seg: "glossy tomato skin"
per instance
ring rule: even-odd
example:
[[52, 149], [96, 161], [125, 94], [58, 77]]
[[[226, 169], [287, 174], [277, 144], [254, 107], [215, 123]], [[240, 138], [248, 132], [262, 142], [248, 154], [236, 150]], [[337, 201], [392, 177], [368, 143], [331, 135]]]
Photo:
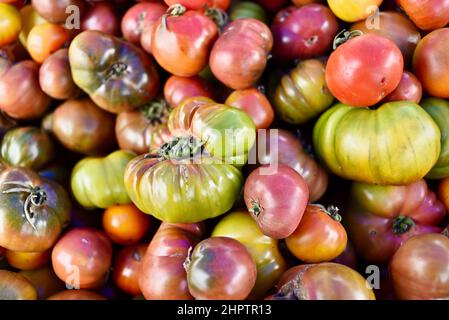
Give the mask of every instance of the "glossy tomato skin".
[[11, 130], [6, 133], [2, 141], [0, 149], [2, 160], [6, 162], [9, 165], [19, 167], [26, 167], [35, 170], [41, 169], [51, 161], [52, 161], [55, 155], [54, 145], [50, 137], [43, 129], [35, 127], [20, 127]]
[[286, 165], [279, 165], [271, 168], [268, 166], [262, 166], [253, 171], [246, 180], [244, 188], [244, 197], [245, 203], [252, 217], [257, 223], [264, 234], [275, 239], [282, 239], [291, 235], [295, 230], [300, 222], [306, 208], [309, 197], [309, 193], [307, 185], [302, 176], [293, 169]]
[[278, 288], [277, 292], [270, 298], [276, 300], [375, 300], [375, 296], [372, 289], [368, 286], [366, 280], [356, 271], [346, 266], [335, 263], [323, 262], [325, 263], [299, 265], [291, 268], [284, 273], [277, 286]]
[[[3, 247], [13, 251], [30, 252], [37, 252], [44, 251], [52, 247], [62, 231], [70, 223], [70, 210], [71, 206], [69, 197], [63, 188], [56, 183], [42, 178], [37, 174], [29, 169], [25, 168], [8, 168], [3, 170], [0, 176], [0, 216], [3, 223], [0, 229], [0, 245]], [[23, 186], [29, 186], [37, 189], [33, 191], [39, 191], [40, 198], [42, 205], [31, 205], [31, 213], [28, 220], [24, 213], [26, 199], [33, 194], [38, 195], [30, 191], [19, 191], [15, 192], [15, 188], [23, 188]]]
[[[151, 58], [140, 49], [115, 37], [96, 31], [88, 31], [81, 32], [72, 42], [69, 49], [69, 59], [74, 81], [81, 89], [87, 93], [98, 106], [112, 113], [120, 113], [143, 105], [154, 98], [159, 88], [159, 78], [157, 70]], [[92, 43], [96, 44], [93, 48]]]
[[289, 7], [279, 12], [274, 19], [271, 29], [273, 33], [274, 40], [273, 53], [274, 58], [280, 62], [287, 63], [296, 59], [307, 59], [325, 54], [332, 46], [334, 38], [337, 34], [339, 28], [337, 19], [329, 8], [320, 4], [309, 4], [299, 7]]
[[416, 26], [422, 30], [429, 31], [444, 27], [449, 23], [449, 0], [397, 0], [397, 4], [402, 7], [405, 12], [416, 25]]
[[23, 252], [7, 251], [6, 256], [9, 265], [17, 269], [24, 270], [34, 270], [42, 267], [48, 264], [50, 260], [50, 251], [34, 252]]
[[[322, 162], [334, 173], [348, 180], [385, 185], [406, 185], [422, 179], [432, 168], [439, 158], [441, 147], [440, 138], [441, 134], [439, 128], [428, 114], [417, 104], [407, 101], [386, 103], [376, 110], [361, 108], [354, 108], [341, 104], [336, 105], [324, 113], [316, 123], [313, 136], [315, 151]], [[404, 132], [404, 136], [399, 137], [396, 132], [405, 126], [416, 129]], [[388, 153], [383, 141], [388, 141]], [[404, 172], [403, 168], [409, 168]]]
[[46, 23], [44, 24], [40, 24], [33, 27], [28, 35], [27, 40], [27, 49], [34, 61], [40, 64], [42, 64], [51, 54], [60, 49], [70, 40], [70, 33], [62, 26], [54, 24]]
[[191, 300], [193, 298], [188, 289], [186, 270], [184, 268], [184, 263], [189, 253], [190, 248], [196, 245], [200, 240], [205, 227], [201, 224], [172, 224], [163, 222], [150, 243], [141, 265], [138, 282], [143, 295], [148, 300]]
[[379, 263], [387, 263], [398, 249], [410, 238], [419, 234], [440, 232], [438, 225], [445, 216], [445, 209], [441, 202], [437, 200], [436, 195], [427, 186], [423, 179], [415, 183], [405, 186], [382, 186], [354, 183], [351, 190], [350, 207], [344, 221], [348, 228], [350, 237], [358, 254], [368, 262]]
[[118, 205], [107, 208], [103, 215], [103, 228], [111, 240], [116, 243], [122, 245], [129, 245], [134, 244], [141, 240], [148, 230], [150, 226], [150, 217], [140, 211], [132, 204], [125, 205]]
[[172, 108], [176, 108], [182, 101], [188, 98], [195, 97], [205, 97], [213, 99], [214, 97], [214, 93], [212, 88], [208, 82], [204, 79], [198, 76], [190, 77], [181, 77], [172, 75], [166, 82], [164, 88], [164, 98]]
[[[268, 57], [273, 45], [273, 37], [269, 28], [263, 23], [255, 19], [249, 18], [234, 21], [227, 25], [213, 47], [211, 53], [209, 63], [211, 69], [216, 78], [229, 87], [236, 90], [241, 89], [246, 89], [254, 85], [261, 76], [266, 66]], [[244, 46], [240, 45], [245, 42]]]
[[303, 60], [289, 73], [283, 76], [277, 85], [273, 94], [273, 102], [277, 112], [281, 119], [292, 124], [302, 124], [312, 119], [331, 106], [334, 100], [332, 93], [329, 90], [326, 83], [325, 74], [326, 67], [324, 63], [316, 59]]
[[225, 104], [233, 107], [241, 109], [249, 115], [253, 121], [257, 129], [268, 129], [271, 125], [274, 119], [274, 111], [272, 106], [270, 102], [264, 94], [257, 89], [253, 88], [248, 89], [238, 90], [231, 93], [226, 100]]
[[30, 60], [24, 60], [12, 66], [6, 70], [0, 79], [0, 108], [8, 115], [13, 118], [20, 120], [26, 120], [39, 118], [46, 112], [52, 100], [42, 90], [39, 85], [39, 68], [38, 64]]
[[384, 103], [388, 102], [397, 101], [411, 101], [419, 104], [421, 100], [423, 94], [422, 90], [422, 86], [419, 80], [412, 73], [408, 71], [404, 71], [400, 82], [397, 88], [391, 93], [383, 99]]
[[209, 8], [213, 8], [220, 9], [225, 11], [227, 10], [229, 6], [231, 1], [229, 0], [164, 0], [167, 5], [170, 6], [177, 4], [180, 4], [184, 6], [189, 10], [202, 10], [208, 7]]
[[71, 179], [71, 186], [72, 192], [78, 202], [83, 206], [89, 208], [106, 208], [118, 204], [126, 204], [131, 202], [124, 186], [123, 175], [128, 162], [134, 157], [134, 153], [119, 150], [112, 153], [105, 157], [87, 157], [78, 162], [73, 169]]
[[2, 29], [0, 33], [0, 47], [2, 47], [11, 43], [12, 43], [18, 39], [22, 26], [20, 14], [18, 10], [14, 6], [4, 3], [0, 3], [0, 19], [2, 22]]
[[0, 270], [0, 300], [37, 300], [37, 294], [36, 290], [30, 282], [24, 277], [18, 273], [10, 271], [4, 270]]
[[[145, 51], [151, 54], [152, 52], [153, 27], [158, 20], [166, 13], [167, 7], [158, 3], [155, 4], [159, 5], [151, 9], [153, 10], [148, 10], [146, 16], [146, 25], [143, 29], [141, 33], [140, 44]], [[124, 20], [121, 21], [124, 23]]]
[[449, 43], [449, 28], [443, 28], [434, 31], [425, 36], [419, 43], [415, 51], [413, 59], [413, 67], [414, 73], [421, 82], [425, 91], [431, 96], [439, 98], [449, 98], [449, 88], [445, 85], [449, 80], [449, 58], [447, 55], [447, 47]]
[[84, 12], [85, 8], [85, 1], [81, 0], [54, 0], [50, 1], [46, 0], [32, 0], [31, 2], [36, 11], [45, 19], [50, 22], [57, 24], [62, 24], [66, 22], [68, 18], [73, 12], [66, 9], [70, 6], [77, 6], [81, 16]]
[[[75, 228], [66, 233], [63, 237], [59, 239], [52, 251], [52, 262], [53, 268], [57, 276], [64, 282], [73, 286], [77, 285], [82, 289], [97, 288], [105, 282], [112, 260], [112, 246], [111, 242], [104, 233], [92, 228]], [[74, 269], [77, 268], [77, 280], [74, 276]]]
[[401, 79], [403, 71], [403, 58], [401, 52], [394, 42], [384, 37], [374, 34], [364, 34], [348, 41], [336, 49], [330, 56], [326, 66], [326, 82], [328, 87], [331, 92], [340, 102], [357, 107], [365, 107], [373, 105], [380, 101], [397, 87]]
[[65, 289], [65, 285], [56, 275], [53, 270], [51, 266], [46, 267], [35, 270], [20, 271], [19, 274], [29, 280], [36, 290], [37, 294], [39, 300], [45, 299], [54, 294], [60, 291]]
[[195, 299], [204, 300], [242, 300], [248, 297], [255, 284], [257, 275], [257, 269], [252, 257], [246, 247], [238, 241], [231, 238], [223, 237], [214, 237], [202, 241], [197, 245], [193, 251], [189, 261], [186, 265], [188, 286], [190, 292]]
[[279, 250], [278, 245], [278, 241], [263, 234], [254, 220], [250, 216], [248, 211], [233, 211], [220, 220], [212, 232], [212, 237], [227, 237], [235, 239], [244, 245], [250, 253], [257, 267], [257, 277], [256, 282], [248, 298], [249, 299], [259, 299], [265, 296], [270, 289], [275, 285], [284, 271], [286, 270], [287, 264]]
[[106, 300], [106, 298], [100, 294], [93, 291], [92, 291], [80, 289], [76, 290], [64, 290], [54, 294], [47, 298], [47, 300], [84, 300], [82, 301], [91, 300]]
[[311, 204], [307, 206], [303, 216], [297, 228], [290, 236], [286, 238], [286, 244], [288, 249], [292, 252], [295, 257], [307, 263], [313, 263], [329, 261], [334, 259], [340, 255], [344, 250], [347, 244], [347, 234], [345, 229], [340, 222], [341, 218], [335, 208], [329, 208], [327, 211], [323, 206]]
[[82, 19], [81, 26], [81, 30], [91, 30], [100, 31], [108, 34], [118, 36], [120, 29], [120, 25], [119, 20], [115, 11], [113, 4], [103, 1], [104, 2], [92, 3], [87, 9]]
[[132, 296], [137, 296], [141, 294], [141, 291], [138, 284], [138, 278], [143, 258], [145, 254], [147, 248], [147, 244], [141, 244], [123, 248], [118, 252], [114, 265], [114, 269], [112, 277], [115, 285], [120, 289], [126, 293]]
[[328, 0], [328, 4], [330, 8], [337, 17], [344, 21], [349, 22], [354, 22], [362, 20], [368, 17], [374, 13], [376, 8], [378, 9], [383, 0]]
[[390, 11], [385, 12], [380, 12], [376, 18], [371, 21], [364, 20], [356, 23], [351, 26], [351, 31], [359, 30], [365, 33], [374, 33], [386, 37], [395, 43], [400, 49], [403, 55], [405, 65], [409, 65], [413, 56], [414, 51], [421, 38], [420, 30], [404, 15], [398, 12]]
[[[447, 266], [449, 262], [449, 240], [446, 236], [439, 234], [427, 234], [416, 236], [408, 240], [396, 253], [393, 257], [390, 264], [390, 274], [395, 292], [399, 299], [410, 300], [433, 300], [440, 299], [447, 300], [449, 296], [449, 278]], [[414, 282], [409, 280], [414, 278]]]
[[99, 155], [104, 154], [112, 150], [116, 144], [114, 137], [115, 119], [113, 115], [99, 108], [88, 98], [82, 98], [78, 99], [71, 99], [66, 101], [55, 109], [49, 119], [49, 129], [57, 139], [61, 143], [68, 149], [75, 152], [88, 155]]

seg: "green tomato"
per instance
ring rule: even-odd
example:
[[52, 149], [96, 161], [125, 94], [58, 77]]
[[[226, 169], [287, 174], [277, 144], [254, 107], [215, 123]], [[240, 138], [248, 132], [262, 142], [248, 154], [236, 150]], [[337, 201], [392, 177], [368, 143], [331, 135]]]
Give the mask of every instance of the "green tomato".
[[407, 101], [401, 101], [384, 104], [376, 110], [365, 108], [353, 108], [339, 103], [323, 114], [315, 125], [313, 137], [316, 152], [321, 161], [334, 173], [346, 179], [362, 182], [385, 185], [406, 185], [422, 179], [432, 168], [436, 164], [440, 154], [441, 145], [440, 140], [441, 134], [439, 128], [429, 115], [417, 104]]
[[113, 205], [130, 203], [130, 199], [126, 191], [123, 180], [125, 169], [128, 163], [135, 156], [132, 153], [120, 150], [112, 153], [104, 158], [98, 157], [86, 157], [76, 164], [72, 172], [71, 181], [71, 189], [77, 201], [83, 206], [89, 208], [107, 208]]
[[230, 20], [233, 21], [238, 19], [247, 18], [253, 18], [268, 24], [269, 20], [268, 16], [263, 7], [256, 3], [247, 1], [242, 1], [244, 2], [239, 2], [233, 5], [230, 11]]

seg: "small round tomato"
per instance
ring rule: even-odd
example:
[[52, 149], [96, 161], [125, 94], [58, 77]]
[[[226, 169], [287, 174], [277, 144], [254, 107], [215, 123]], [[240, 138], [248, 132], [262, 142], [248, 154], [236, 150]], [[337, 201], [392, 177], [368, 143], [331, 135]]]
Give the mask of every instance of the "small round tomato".
[[137, 296], [141, 294], [141, 291], [138, 284], [138, 278], [142, 261], [148, 246], [144, 244], [137, 245], [123, 248], [118, 253], [114, 265], [112, 278], [115, 285], [124, 292], [132, 296]]
[[330, 56], [326, 68], [326, 82], [329, 89], [334, 96], [341, 102], [351, 106], [360, 107], [370, 106], [376, 104], [389, 94], [394, 91], [400, 82], [403, 72], [403, 57], [399, 48], [390, 40], [376, 34], [365, 34], [352, 39], [338, 47]]
[[398, 5], [402, 7], [405, 12], [416, 25], [420, 29], [428, 31], [437, 29], [446, 26], [449, 22], [449, 0], [428, 0], [424, 1], [420, 0], [397, 0]]
[[271, 125], [274, 119], [274, 111], [272, 106], [270, 102], [264, 94], [258, 90], [254, 88], [249, 89], [237, 90], [230, 94], [224, 104], [241, 109], [249, 115], [253, 121], [257, 129], [268, 129]]
[[54, 294], [60, 291], [65, 289], [65, 285], [56, 275], [53, 270], [51, 266], [40, 268], [40, 269], [28, 271], [20, 271], [19, 274], [29, 280], [36, 290], [39, 300], [45, 299]]
[[20, 32], [22, 28], [22, 23], [20, 14], [18, 10], [14, 6], [4, 3], [0, 3], [0, 47], [2, 47], [11, 43], [12, 43], [18, 39]]
[[57, 276], [63, 281], [70, 286], [84, 289], [89, 288], [97, 288], [105, 283], [111, 265], [112, 257], [112, 243], [103, 232], [90, 228], [75, 228], [66, 233], [55, 245], [52, 252], [52, 262], [53, 268]]
[[36, 11], [45, 19], [52, 23], [58, 24], [62, 24], [70, 21], [69, 17], [74, 13], [79, 13], [79, 16], [82, 16], [84, 12], [86, 1], [82, 0], [32, 0], [31, 2]]
[[86, 11], [82, 19], [81, 26], [81, 30], [91, 30], [100, 31], [112, 35], [118, 35], [120, 31], [120, 24], [115, 10], [114, 5], [106, 1], [101, 1], [103, 2], [91, 3], [91, 4]]
[[419, 104], [421, 100], [423, 93], [422, 86], [420, 82], [415, 75], [408, 71], [404, 71], [400, 82], [398, 86], [394, 91], [384, 98], [383, 102], [402, 101], [406, 100], [407, 101], [411, 101]]
[[57, 293], [47, 298], [47, 300], [84, 300], [82, 301], [91, 300], [105, 300], [107, 299], [103, 296], [95, 292], [87, 290], [81, 290], [65, 290]]
[[19, 36], [19, 39], [24, 48], [27, 44], [27, 38], [29, 33], [34, 26], [40, 24], [49, 23], [45, 19], [40, 16], [31, 4], [25, 6], [20, 10], [20, 14], [22, 22], [22, 29]]
[[384, 0], [328, 0], [328, 4], [331, 9], [337, 17], [344, 21], [349, 22], [354, 22], [362, 20], [368, 17], [374, 13], [378, 10], [380, 5]]
[[39, 252], [18, 252], [7, 250], [6, 257], [8, 264], [17, 269], [24, 270], [34, 270], [42, 267], [48, 264], [50, 260], [50, 250]]
[[24, 277], [18, 273], [10, 271], [4, 270], [0, 270], [0, 300], [37, 300], [37, 294], [36, 290], [31, 283]]
[[150, 217], [139, 210], [132, 204], [125, 205], [119, 205], [110, 207], [105, 210], [103, 216], [103, 228], [111, 240], [117, 244], [126, 245], [134, 244], [141, 240], [148, 230], [150, 226]]
[[338, 209], [331, 206], [326, 210], [322, 205], [308, 205], [300, 222], [297, 228], [290, 236], [286, 238], [286, 245], [296, 258], [308, 263], [313, 263], [329, 261], [334, 259], [340, 255], [344, 250], [347, 244], [347, 234], [345, 228], [340, 224], [341, 217], [338, 213]]
[[27, 42], [27, 49], [34, 61], [41, 64], [53, 53], [61, 48], [69, 42], [70, 36], [69, 32], [62, 26], [48, 23], [34, 26], [28, 35]]
[[195, 97], [207, 97], [213, 99], [214, 95], [213, 91], [210, 85], [202, 78], [198, 76], [188, 77], [171, 76], [165, 84], [164, 89], [164, 95], [165, 99], [172, 108], [176, 107], [184, 100], [188, 98]]
[[231, 8], [230, 12], [229, 17], [231, 21], [244, 18], [253, 18], [265, 23], [268, 24], [269, 20], [268, 16], [263, 7], [256, 3], [248, 1], [241, 1], [243, 2], [238, 2], [234, 4]]
[[262, 166], [253, 171], [246, 180], [244, 188], [244, 200], [249, 211], [265, 235], [277, 239], [285, 238], [291, 235], [295, 230], [300, 222], [306, 208], [309, 197], [309, 193], [307, 185], [302, 176], [293, 169], [286, 165], [281, 164], [270, 166]]

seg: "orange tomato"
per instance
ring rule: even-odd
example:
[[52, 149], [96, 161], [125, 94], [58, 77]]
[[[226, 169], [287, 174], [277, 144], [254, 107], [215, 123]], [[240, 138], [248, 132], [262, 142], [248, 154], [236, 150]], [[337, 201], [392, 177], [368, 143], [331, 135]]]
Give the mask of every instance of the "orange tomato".
[[8, 264], [15, 268], [22, 270], [34, 270], [42, 267], [48, 264], [50, 260], [50, 252], [49, 250], [41, 252], [16, 252], [8, 250], [6, 253], [6, 257]]
[[27, 48], [31, 56], [35, 61], [39, 63], [43, 63], [47, 57], [64, 46], [70, 39], [70, 33], [62, 26], [49, 23], [44, 24], [36, 25], [31, 30], [28, 36], [27, 43]]
[[8, 44], [12, 43], [17, 40], [22, 27], [22, 24], [20, 14], [16, 7], [4, 3], [0, 3], [0, 47], [4, 46]]
[[442, 179], [438, 187], [437, 193], [438, 195], [439, 200], [442, 202], [447, 211], [449, 211], [449, 177]]
[[137, 243], [145, 234], [148, 230], [150, 225], [150, 217], [139, 210], [132, 204], [128, 204], [124, 205], [117, 205], [106, 209], [103, 215], [103, 228], [112, 241], [118, 244], [125, 245], [129, 245]]
[[46, 23], [48, 23], [44, 18], [40, 16], [31, 4], [25, 6], [20, 10], [20, 14], [22, 22], [22, 29], [19, 36], [19, 39], [22, 45], [25, 47], [27, 46], [27, 42], [28, 36], [30, 32], [34, 26]]

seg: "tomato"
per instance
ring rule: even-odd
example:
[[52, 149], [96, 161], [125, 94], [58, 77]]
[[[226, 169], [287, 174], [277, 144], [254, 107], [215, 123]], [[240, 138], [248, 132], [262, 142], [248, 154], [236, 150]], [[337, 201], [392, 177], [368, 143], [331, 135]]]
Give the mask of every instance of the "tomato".
[[212, 237], [226, 237], [235, 239], [244, 245], [250, 253], [257, 267], [257, 277], [256, 282], [248, 298], [251, 299], [259, 299], [265, 296], [268, 291], [272, 288], [286, 269], [286, 262], [280, 252], [278, 246], [278, 241], [263, 234], [255, 222], [246, 211], [234, 211], [227, 215], [218, 222], [212, 233]]
[[434, 31], [430, 33], [421, 40], [416, 48], [413, 59], [413, 67], [414, 73], [421, 82], [425, 91], [433, 97], [444, 98], [449, 98], [449, 88], [445, 85], [449, 80], [449, 58], [447, 54], [447, 47], [449, 44], [449, 28], [442, 28]]
[[84, 30], [89, 30], [100, 31], [108, 34], [117, 36], [120, 32], [120, 23], [114, 8], [113, 4], [103, 1], [104, 2], [91, 3], [91, 5], [86, 11], [82, 18], [81, 29]]
[[439, 200], [442, 202], [448, 212], [449, 210], [449, 178], [445, 178], [441, 180], [438, 186], [437, 192]]
[[200, 300], [242, 300], [248, 297], [256, 282], [257, 272], [256, 266], [251, 255], [244, 245], [238, 241], [231, 238], [223, 237], [215, 237], [204, 240], [196, 245], [191, 255], [186, 262], [185, 265], [189, 290], [193, 297]]
[[232, 164], [243, 165], [246, 161], [248, 152], [255, 140], [255, 127], [249, 116], [241, 110], [223, 105], [217, 104], [206, 98], [195, 98], [185, 101], [171, 113], [168, 124], [170, 130], [175, 136], [172, 140], [164, 144], [156, 154], [141, 155], [130, 162], [125, 172], [125, 185], [129, 195], [133, 202], [140, 210], [166, 222], [185, 223], [197, 222], [220, 215], [231, 209], [239, 194], [243, 181], [242, 172]]
[[[141, 33], [140, 44], [145, 51], [152, 54], [152, 44], [153, 28], [155, 23], [166, 13], [167, 7], [161, 4], [157, 3], [152, 5], [151, 9], [149, 6], [147, 8], [152, 10], [146, 10], [145, 21], [145, 25], [140, 33]], [[122, 25], [127, 23], [123, 18]], [[132, 20], [128, 23], [131, 24]], [[135, 30], [133, 27], [133, 33]]]
[[332, 105], [334, 98], [326, 84], [325, 75], [326, 65], [320, 61], [315, 59], [308, 59], [300, 62], [292, 71], [281, 78], [273, 94], [273, 103], [280, 118], [288, 123], [297, 124], [302, 124], [312, 119]]
[[70, 223], [70, 201], [69, 197], [63, 188], [54, 182], [40, 177], [39, 175], [27, 168], [9, 168], [2, 171], [0, 175], [0, 220], [3, 222], [0, 227], [0, 246], [13, 251], [32, 252], [37, 252], [44, 251], [52, 247], [62, 231]]
[[323, 1], [321, 0], [292, 0], [292, 1], [294, 5], [299, 7], [300, 6], [301, 6], [312, 3], [319, 3]]
[[71, 21], [70, 15], [74, 13], [73, 8], [77, 8], [77, 12], [82, 16], [84, 12], [85, 6], [85, 1], [81, 0], [50, 0], [52, 1], [44, 0], [32, 0], [31, 2], [35, 10], [45, 19], [52, 23], [58, 24], [62, 24]]
[[268, 129], [271, 125], [274, 119], [274, 112], [270, 102], [264, 94], [258, 90], [254, 88], [249, 89], [237, 90], [230, 94], [224, 104], [241, 109], [249, 115], [253, 121], [257, 129]]
[[348, 228], [349, 234], [353, 241], [354, 246], [359, 256], [370, 262], [379, 263], [386, 263], [404, 242], [408, 239], [418, 234], [442, 231], [437, 225], [445, 216], [444, 206], [436, 199], [436, 195], [428, 188], [424, 179], [406, 186], [382, 186], [354, 183], [351, 190], [350, 207], [344, 221]]
[[214, 94], [213, 90], [209, 84], [202, 78], [197, 76], [186, 78], [187, 77], [171, 76], [165, 84], [164, 89], [164, 95], [165, 99], [172, 108], [176, 107], [184, 100], [188, 98], [195, 97], [205, 97], [213, 99], [214, 98]]
[[433, 98], [427, 98], [422, 102], [422, 106], [427, 113], [431, 116], [440, 129], [441, 133], [441, 150], [439, 158], [437, 162], [430, 172], [428, 173], [426, 177], [432, 179], [439, 179], [444, 178], [449, 176], [449, 129], [447, 125], [449, 118], [449, 104], [446, 100]]
[[112, 259], [112, 246], [111, 242], [104, 233], [92, 228], [77, 228], [69, 231], [63, 237], [59, 239], [52, 251], [52, 263], [54, 271], [59, 278], [67, 284], [73, 287], [84, 289], [97, 288], [103, 284], [106, 280]]
[[21, 271], [18, 273], [31, 282], [31, 283], [37, 291], [37, 295], [39, 300], [45, 299], [54, 294], [64, 289], [65, 289], [64, 283], [58, 278], [51, 267], [45, 267], [40, 269], [28, 271]]
[[253, 171], [246, 180], [244, 188], [244, 197], [245, 203], [252, 217], [257, 223], [263, 234], [275, 239], [282, 239], [291, 235], [295, 230], [300, 222], [306, 208], [309, 197], [309, 193], [307, 185], [302, 176], [289, 166], [281, 164], [272, 168], [269, 166], [262, 166]]
[[8, 68], [0, 79], [0, 108], [9, 116], [16, 119], [23, 120], [40, 118], [47, 110], [52, 100], [41, 90], [39, 83], [39, 65], [33, 61], [28, 60], [24, 60]]
[[48, 120], [49, 129], [59, 141], [69, 150], [88, 155], [94, 155], [103, 154], [112, 150], [116, 144], [114, 137], [115, 120], [113, 115], [99, 108], [88, 98], [68, 100], [56, 108]]
[[416, 103], [420, 103], [423, 94], [422, 90], [422, 86], [418, 79], [411, 73], [407, 71], [404, 71], [400, 82], [397, 88], [391, 93], [383, 99], [383, 103], [394, 101], [411, 101]]
[[449, 296], [449, 271], [447, 267], [449, 260], [449, 239], [443, 235], [439, 234], [427, 234], [413, 237], [406, 242], [396, 253], [393, 257], [390, 264], [390, 273], [396, 295], [401, 299], [414, 300], [432, 300], [441, 299], [446, 300]]
[[436, 163], [439, 157], [441, 148], [440, 139], [440, 130], [430, 116], [417, 104], [407, 101], [386, 103], [378, 109], [374, 110], [362, 108], [354, 108], [341, 104], [336, 105], [324, 113], [315, 125], [313, 137], [316, 153], [323, 163], [334, 173], [346, 179], [362, 182], [386, 185], [406, 185], [418, 181], [428, 173]]
[[[209, 63], [212, 72], [215, 77], [227, 86], [233, 89], [245, 89], [254, 85], [261, 76], [266, 66], [269, 53], [273, 45], [273, 38], [270, 30], [265, 24], [255, 19], [247, 18], [236, 20], [227, 25], [214, 45], [211, 52]], [[242, 43], [246, 44], [243, 47]]]
[[141, 263], [142, 265], [142, 260], [148, 246], [144, 244], [137, 245], [123, 248], [118, 253], [115, 261], [113, 275], [112, 275], [114, 284], [123, 291], [128, 294], [132, 296], [137, 296], [141, 294], [141, 291], [138, 284], [138, 279]]
[[21, 127], [10, 130], [6, 133], [1, 144], [0, 151], [2, 159], [8, 164], [12, 166], [30, 168], [36, 170], [40, 169], [49, 163], [54, 158], [55, 154], [54, 146], [52, 141], [48, 134], [42, 129], [34, 127]]
[[171, 110], [166, 101], [162, 99], [158, 99], [151, 102], [136, 110], [122, 112], [117, 116], [115, 130], [117, 140], [121, 149], [131, 151], [139, 154], [143, 154], [152, 150], [156, 150], [166, 142], [170, 140], [171, 136], [167, 126], [168, 117]]
[[325, 54], [332, 46], [333, 41], [338, 31], [339, 27], [337, 19], [329, 8], [320, 4], [310, 4], [299, 7], [289, 7], [279, 12], [275, 17], [271, 28], [274, 38], [273, 55], [276, 60], [283, 62], [289, 62], [298, 59], [307, 59]]
[[256, 0], [255, 2], [259, 3], [262, 6], [268, 11], [272, 13], [275, 12], [277, 12], [288, 3], [288, 0]]
[[55, 99], [65, 100], [66, 99], [74, 98], [79, 95], [80, 91], [73, 81], [68, 58], [68, 49], [60, 49], [48, 57], [41, 66], [39, 72], [39, 82], [42, 89], [46, 94]]
[[206, 8], [215, 8], [223, 10], [227, 10], [229, 6], [231, 1], [229, 0], [164, 0], [165, 2], [168, 6], [172, 6], [178, 4], [185, 6], [188, 10], [198, 10]]
[[268, 25], [269, 19], [268, 15], [263, 7], [256, 3], [248, 1], [241, 1], [243, 2], [238, 2], [234, 4], [231, 8], [230, 12], [229, 17], [231, 21], [244, 18], [253, 18], [259, 20], [264, 23]]
[[27, 42], [28, 34], [34, 26], [41, 24], [48, 23], [48, 21], [47, 21], [39, 15], [32, 5], [26, 5], [20, 10], [20, 14], [22, 23], [22, 27], [21, 31], [19, 35], [19, 39], [21, 43], [25, 48], [27, 44]]
[[397, 0], [398, 5], [402, 7], [405, 12], [416, 25], [420, 29], [428, 31], [437, 29], [441, 28], [445, 26], [449, 23], [449, 0]]
[[65, 45], [70, 39], [70, 34], [63, 26], [47, 23], [33, 26], [30, 32], [27, 39], [27, 49], [34, 61], [41, 64], [53, 53], [58, 50], [65, 46]]
[[116, 243], [122, 245], [130, 245], [139, 242], [149, 229], [150, 225], [150, 217], [149, 217], [141, 212], [132, 204], [120, 205], [110, 207], [106, 209], [103, 215], [103, 228], [111, 240]]
[[47, 298], [49, 299], [46, 300], [84, 300], [82, 301], [91, 300], [105, 300], [107, 299], [103, 296], [95, 292], [87, 290], [81, 290], [83, 289], [79, 290], [65, 290], [57, 293]]
[[73, 195], [82, 206], [90, 208], [107, 208], [113, 205], [130, 203], [130, 199], [124, 186], [123, 177], [125, 169], [128, 163], [134, 156], [132, 153], [125, 151], [116, 151], [103, 158], [99, 157], [87, 157], [78, 162], [73, 169], [71, 179], [71, 187]]
[[37, 294], [36, 290], [33, 286], [28, 280], [18, 273], [10, 271], [4, 270], [0, 270], [0, 300], [37, 300]]
[[159, 85], [159, 78], [157, 70], [152, 60], [140, 49], [115, 37], [96, 31], [87, 31], [81, 32], [72, 42], [69, 49], [69, 60], [74, 81], [79, 87], [87, 93], [98, 106], [112, 113], [118, 113], [142, 106], [152, 100], [157, 93]]
[[166, 13], [167, 7], [160, 3], [152, 3], [145, 2], [141, 3], [137, 3], [128, 10], [124, 16], [121, 21], [121, 27], [122, 33], [125, 39], [130, 42], [137, 45], [141, 44], [141, 39], [144, 31], [151, 34], [150, 28], [151, 28], [156, 20]]
[[277, 285], [278, 288], [277, 293], [270, 299], [279, 300], [375, 300], [375, 296], [372, 289], [368, 285], [365, 279], [357, 272], [350, 268], [340, 264], [324, 262], [326, 263], [302, 265], [294, 267], [286, 271]]
[[326, 66], [326, 82], [329, 89], [334, 96], [341, 102], [352, 106], [363, 107], [374, 105], [380, 101], [394, 90], [399, 85], [403, 71], [403, 58], [401, 52], [394, 42], [385, 37], [374, 34], [367, 34], [351, 39], [337, 48], [330, 56]]
[[354, 22], [362, 20], [368, 17], [373, 14], [379, 7], [383, 0], [327, 0], [328, 4], [330, 8], [337, 17], [342, 20], [348, 22]]
[[171, 224], [163, 222], [154, 236], [146, 252], [142, 262], [138, 280], [139, 286], [145, 298], [149, 300], [189, 300], [193, 299], [188, 288], [186, 271], [184, 268], [184, 263], [189, 253], [190, 248], [196, 245], [201, 238], [204, 227], [202, 224]]
[[352, 25], [350, 30], [353, 31], [358, 30], [364, 33], [374, 33], [387, 38], [394, 42], [400, 49], [403, 55], [404, 61], [407, 66], [410, 63], [415, 49], [421, 38], [420, 32], [412, 22], [407, 17], [400, 13], [391, 11], [380, 12], [372, 19], [363, 20]]
[[50, 260], [50, 250], [39, 252], [17, 252], [8, 250], [6, 254], [6, 258], [9, 265], [17, 269], [24, 270], [34, 270], [42, 267], [48, 264]]
[[323, 262], [332, 260], [339, 256], [344, 250], [347, 244], [347, 236], [345, 228], [340, 224], [341, 217], [338, 213], [338, 209], [332, 206], [326, 210], [322, 205], [308, 205], [298, 226], [290, 236], [286, 238], [286, 243], [287, 247], [294, 256], [304, 262], [311, 263]]
[[17, 40], [21, 31], [22, 27], [21, 17], [19, 11], [13, 6], [8, 4], [0, 3], [0, 47], [10, 44]]
[[218, 35], [218, 28], [210, 18], [196, 11], [178, 12], [174, 9], [170, 14], [162, 16], [154, 25], [151, 43], [152, 45], [151, 51], [160, 66], [172, 74], [183, 77], [190, 77], [199, 74], [207, 64], [210, 50]]
[[259, 140], [257, 144], [257, 148], [252, 148], [250, 156], [251, 162], [255, 159], [257, 163], [264, 165], [273, 164], [285, 164], [296, 170], [304, 179], [308, 185], [309, 193], [309, 201], [313, 202], [319, 199], [326, 191], [328, 184], [328, 176], [325, 170], [309, 155], [300, 142], [294, 135], [287, 131], [282, 129], [268, 129], [264, 140], [263, 135], [259, 136]]

